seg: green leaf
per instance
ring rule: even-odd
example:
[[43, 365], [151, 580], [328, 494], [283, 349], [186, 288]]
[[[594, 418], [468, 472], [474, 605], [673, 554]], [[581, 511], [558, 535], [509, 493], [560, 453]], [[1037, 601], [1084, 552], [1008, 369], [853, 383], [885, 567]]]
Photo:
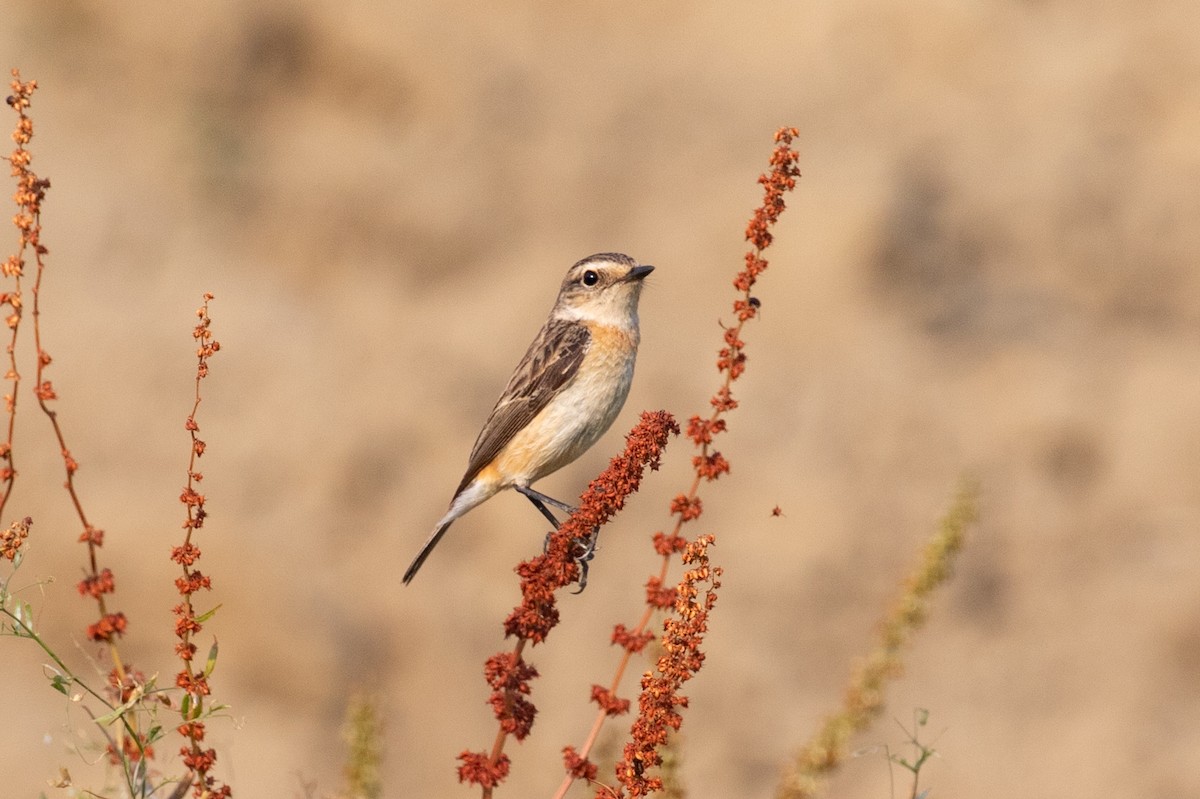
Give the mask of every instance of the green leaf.
[[95, 723], [104, 726], [110, 725], [122, 717], [124, 714], [132, 705], [136, 700], [132, 698], [130, 701], [116, 708], [110, 712], [94, 719]]
[[119, 707], [107, 714], [101, 716], [94, 719], [95, 723], [102, 726], [109, 726], [123, 715], [123, 707]]
[[218, 642], [215, 636], [208, 654], [204, 671], [205, 678], [208, 678], [212, 673], [215, 667], [218, 653]]
[[56, 672], [51, 678], [51, 687], [66, 696], [70, 695], [69, 690], [68, 690], [71, 683], [71, 680]]
[[195, 622], [203, 624], [213, 617], [222, 606], [219, 604], [206, 612], [195, 618]]

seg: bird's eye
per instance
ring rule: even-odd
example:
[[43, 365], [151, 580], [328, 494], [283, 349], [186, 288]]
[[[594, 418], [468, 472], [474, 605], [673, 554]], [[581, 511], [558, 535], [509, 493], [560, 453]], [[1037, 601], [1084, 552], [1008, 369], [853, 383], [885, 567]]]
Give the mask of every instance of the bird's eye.
[[585, 286], [593, 286], [597, 284], [599, 280], [599, 276], [597, 272], [589, 270], [583, 274], [582, 281]]

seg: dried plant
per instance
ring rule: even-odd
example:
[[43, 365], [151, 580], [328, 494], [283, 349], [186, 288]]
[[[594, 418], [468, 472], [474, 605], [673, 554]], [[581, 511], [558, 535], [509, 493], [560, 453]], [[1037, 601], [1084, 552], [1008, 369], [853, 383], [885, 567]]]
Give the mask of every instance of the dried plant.
[[6, 299], [12, 311], [8, 323], [13, 332], [9, 350], [13, 391], [7, 400], [10, 436], [5, 446], [5, 457], [9, 459], [5, 500], [9, 495], [15, 473], [12, 469], [11, 434], [15, 418], [16, 392], [19, 382], [14, 349], [23, 304], [18, 281], [24, 273], [26, 251], [32, 251], [36, 268], [33, 290], [33, 332], [37, 354], [35, 394], [40, 407], [49, 420], [58, 443], [66, 474], [65, 487], [83, 527], [79, 540], [87, 545], [87, 561], [84, 578], [78, 585], [79, 594], [95, 599], [100, 617], [87, 628], [88, 639], [106, 643], [114, 665], [113, 674], [117, 681], [124, 681], [127, 675], [116, 641], [126, 630], [127, 620], [123, 612], [110, 611], [105, 597], [116, 591], [112, 569], [99, 567], [99, 550], [103, 544], [104, 533], [89, 522], [75, 485], [75, 476], [80, 466], [69, 450], [56, 412], [48, 404], [59, 397], [45, 373], [52, 360], [43, 346], [40, 325], [40, 297], [48, 250], [42, 241], [41, 206], [50, 182], [37, 176], [31, 169], [32, 155], [26, 147], [33, 137], [33, 123], [27, 113], [37, 81], [22, 82], [18, 70], [14, 69], [8, 103], [19, 115], [13, 139], [17, 146], [9, 158], [18, 185], [14, 198], [20, 210], [12, 219], [19, 232], [18, 253], [6, 262], [5, 273], [16, 279], [16, 291], [8, 293]]
[[[664, 789], [663, 778], [648, 773], [662, 764], [661, 749], [667, 745], [671, 732], [679, 730], [683, 720], [677, 708], [687, 708], [688, 698], [680, 693], [681, 686], [699, 671], [705, 659], [701, 647], [707, 628], [708, 616], [716, 602], [722, 569], [709, 565], [708, 548], [714, 543], [714, 535], [703, 535], [687, 545], [682, 556], [683, 563], [690, 566], [677, 587], [674, 615], [665, 621], [661, 642], [664, 652], [658, 659], [654, 671], [648, 671], [642, 676], [639, 713], [631, 728], [631, 740], [624, 746], [624, 759], [617, 767], [617, 778], [632, 797], [645, 796]], [[608, 786], [600, 786], [596, 797], [622, 797], [623, 793]]]
[[[80, 465], [67, 446], [64, 429], [51, 403], [59, 397], [46, 372], [52, 360], [43, 344], [41, 325], [42, 282], [49, 252], [42, 239], [41, 210], [49, 182], [31, 170], [33, 159], [28, 147], [33, 135], [33, 123], [28, 113], [37, 82], [24, 82], [14, 69], [8, 105], [18, 114], [13, 138], [16, 147], [9, 157], [17, 187], [14, 198], [19, 210], [12, 219], [18, 231], [17, 251], [3, 262], [2, 273], [13, 282], [10, 291], [0, 292], [0, 305], [7, 307], [10, 394], [5, 397], [8, 436], [0, 446], [0, 512], [8, 505], [16, 477], [12, 444], [20, 383], [16, 346], [24, 306], [21, 283], [30, 253], [36, 270], [32, 290], [33, 335], [36, 358], [34, 394], [53, 431], [66, 473], [65, 489], [83, 528], [78, 540], [88, 546], [83, 578], [77, 585], [78, 593], [95, 601], [99, 617], [85, 629], [87, 639], [104, 645], [113, 664], [103, 688], [96, 690], [74, 672], [38, 632], [31, 607], [9, 590], [7, 579], [0, 583], [0, 612], [6, 620], [0, 631], [35, 641], [54, 663], [46, 667], [52, 686], [76, 703], [90, 696], [104, 708], [99, 716], [84, 706], [104, 738], [109, 761], [121, 769], [127, 796], [151, 796], [171, 782], [172, 797], [180, 797], [194, 783], [196, 798], [230, 797], [230, 787], [218, 783], [208, 774], [217, 754], [204, 746], [204, 719], [220, 708], [204, 706], [216, 653], [215, 643], [203, 670], [193, 672], [190, 665], [196, 649], [192, 639], [212, 612], [197, 614], [191, 603], [194, 593], [212, 588], [210, 579], [193, 567], [200, 551], [192, 543], [192, 533], [204, 523], [204, 498], [195, 488], [202, 477], [194, 465], [204, 451], [195, 421], [201, 379], [207, 374], [207, 361], [220, 347], [211, 337], [207, 294], [193, 334], [200, 344], [193, 409], [186, 423], [192, 440], [187, 485], [180, 500], [187, 506], [185, 543], [171, 552], [184, 573], [175, 582], [184, 599], [176, 608], [177, 655], [186, 665], [175, 682], [184, 692], [178, 705], [184, 721], [177, 729], [189, 741], [181, 753], [189, 774], [182, 780], [165, 780], [155, 786], [147, 762], [154, 757], [154, 742], [163, 734], [156, 720], [156, 707], [171, 701], [144, 673], [124, 660], [117, 642], [128, 630], [128, 617], [110, 606], [116, 583], [113, 570], [99, 562], [105, 533], [89, 521], [75, 481]], [[12, 524], [0, 538], [3, 556], [19, 565], [20, 551], [33, 521], [28, 518]], [[73, 785], [65, 772], [54, 784], [63, 788]]]
[[206, 444], [198, 435], [199, 427], [196, 418], [201, 400], [201, 383], [208, 373], [208, 361], [221, 347], [212, 336], [208, 305], [214, 295], [206, 293], [197, 314], [200, 321], [193, 330], [193, 337], [198, 344], [193, 408], [185, 423], [191, 442], [186, 485], [180, 497], [186, 509], [184, 544], [172, 549], [170, 559], [181, 567], [182, 573], [174, 582], [183, 600], [171, 609], [176, 617], [175, 632], [178, 641], [175, 651], [183, 666], [176, 676], [175, 685], [184, 691], [179, 705], [182, 722], [176, 729], [188, 742], [180, 751], [184, 764], [194, 776], [196, 799], [223, 799], [231, 795], [230, 786], [219, 783], [209, 774], [217, 758], [216, 750], [202, 745], [206, 730], [204, 719], [224, 706], [206, 707], [206, 699], [211, 693], [209, 678], [216, 664], [218, 648], [215, 639], [203, 668], [194, 671], [193, 659], [198, 649], [193, 639], [203, 628], [203, 624], [217, 608], [198, 615], [193, 604], [193, 595], [213, 589], [211, 579], [194, 566], [201, 556], [201, 550], [193, 541], [193, 536], [203, 525], [206, 517], [205, 496], [195, 489], [203, 479], [203, 474], [197, 470], [197, 460], [205, 454]]
[[21, 520], [14, 522], [6, 529], [0, 533], [0, 556], [11, 562], [16, 561], [23, 545], [27, 539], [32, 520], [29, 516]]
[[460, 753], [459, 781], [481, 786], [483, 797], [490, 797], [494, 788], [508, 775], [510, 759], [502, 752], [509, 735], [519, 741], [529, 734], [537, 710], [528, 697], [531, 691], [530, 682], [538, 672], [522, 658], [526, 645], [542, 643], [559, 619], [555, 594], [578, 580], [580, 570], [576, 558], [578, 542], [592, 538], [623, 507], [627, 497], [638, 489], [645, 469], [656, 470], [669, 437], [680, 432], [673, 418], [666, 411], [645, 412], [626, 438], [626, 449], [588, 487], [580, 499], [580, 505], [548, 539], [544, 553], [516, 567], [521, 579], [522, 601], [504, 622], [505, 635], [517, 639], [513, 649], [495, 654], [486, 661], [485, 676], [493, 691], [490, 700], [500, 727], [490, 751]]
[[[596, 767], [588, 759], [606, 719], [627, 712], [631, 703], [616, 694], [632, 657], [656, 637], [648, 629], [654, 614], [674, 608], [683, 619], [695, 618], [677, 604], [694, 588], [686, 576], [678, 586], [667, 586], [667, 576], [673, 557], [705, 542], [703, 560], [707, 569], [707, 548], [714, 540], [707, 535], [690, 543], [681, 533], [683, 525], [697, 520], [704, 512], [699, 487], [730, 471], [729, 461], [713, 446], [714, 438], [727, 430], [725, 415], [737, 407], [731, 386], [745, 371], [747, 358], [742, 333], [745, 324], [756, 316], [762, 303], [750, 293], [769, 262], [762, 256], [773, 240], [770, 230], [785, 208], [784, 194], [796, 186], [799, 155], [791, 146], [799, 131], [784, 127], [775, 133], [775, 146], [769, 160], [770, 170], [757, 179], [765, 194], [747, 226], [744, 238], [752, 244], [732, 284], [738, 292], [732, 307], [736, 322], [725, 329], [716, 364], [722, 380], [710, 402], [711, 410], [706, 416], [693, 415], [686, 430], [698, 451], [692, 458], [694, 477], [687, 491], [676, 496], [670, 503], [670, 512], [676, 519], [670, 534], [654, 533], [653, 547], [661, 559], [658, 571], [646, 581], [646, 606], [638, 622], [631, 627], [618, 623], [611, 640], [624, 650], [608, 686], [593, 685], [591, 698], [600, 707], [586, 739], [578, 749], [568, 745], [563, 752], [567, 774], [555, 796], [561, 799], [576, 779], [596, 780]], [[655, 733], [656, 745], [647, 747], [646, 730], [658, 724], [640, 716], [635, 723], [621, 763], [617, 763], [616, 777], [634, 797], [662, 787], [659, 778], [646, 775], [647, 770], [661, 762], [655, 747], [665, 743], [666, 735]], [[651, 694], [663, 685], [653, 682], [648, 686], [643, 678], [642, 714], [655, 707]], [[705, 617], [715, 601], [715, 589], [719, 584], [714, 578], [706, 596]], [[664, 648], [672, 634], [672, 625], [679, 621], [668, 619], [663, 638]], [[601, 785], [599, 795], [620, 796], [616, 789]], [[670, 717], [676, 730], [682, 719], [676, 715]], [[698, 668], [703, 655], [693, 653]]]
[[868, 727], [884, 708], [887, 684], [902, 673], [901, 651], [925, 622], [931, 594], [951, 576], [954, 560], [964, 544], [966, 528], [977, 518], [977, 489], [969, 485], [963, 488], [924, 549], [920, 563], [904, 583], [900, 592], [880, 626], [880, 639], [877, 647], [857, 667], [847, 687], [841, 709], [827, 718], [818, 733], [803, 748], [780, 782], [776, 795], [780, 799], [810, 799], [817, 796], [822, 780], [839, 766], [846, 754], [850, 738]]
[[347, 788], [340, 796], [344, 799], [379, 799], [384, 795], [380, 772], [383, 726], [373, 698], [360, 692], [352, 697], [348, 709], [344, 738], [348, 746], [348, 753], [344, 773]]

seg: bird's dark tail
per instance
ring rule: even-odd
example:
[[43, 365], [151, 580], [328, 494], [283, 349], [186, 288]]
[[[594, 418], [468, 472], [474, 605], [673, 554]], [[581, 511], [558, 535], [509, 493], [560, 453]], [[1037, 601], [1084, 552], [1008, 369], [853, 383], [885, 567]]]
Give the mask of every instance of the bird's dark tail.
[[402, 579], [404, 584], [410, 583], [413, 578], [453, 522], [453, 518], [449, 520], [441, 522], [423, 546], [404, 574]]
[[433, 533], [424, 544], [416, 557], [403, 576], [403, 583], [408, 584], [412, 579], [453, 522], [467, 512], [492, 496], [499, 490], [499, 485], [496, 481], [488, 482], [473, 479], [465, 482], [456, 493], [446, 513], [439, 522]]

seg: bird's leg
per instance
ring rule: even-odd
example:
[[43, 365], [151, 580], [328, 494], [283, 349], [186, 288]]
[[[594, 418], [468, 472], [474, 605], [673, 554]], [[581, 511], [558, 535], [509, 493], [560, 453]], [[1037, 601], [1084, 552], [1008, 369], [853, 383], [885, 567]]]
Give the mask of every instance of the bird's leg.
[[[530, 488], [517, 485], [516, 490], [528, 498], [531, 502], [553, 526], [556, 530], [562, 525], [546, 506], [546, 501], [573, 512], [569, 506]], [[549, 541], [552, 533], [548, 533], [545, 538], [543, 546], [543, 554], [548, 550]]]
[[527, 486], [515, 485], [515, 489], [529, 499], [542, 514], [554, 524], [556, 528], [562, 526], [549, 511], [545, 505], [551, 505], [568, 514], [573, 514], [577, 508], [554, 498], [550, 497]]
[[[550, 504], [568, 514], [573, 514], [578, 509], [526, 486], [516, 485], [515, 489], [528, 498], [543, 515], [548, 520], [558, 529], [562, 525], [545, 505]], [[581, 548], [581, 552], [573, 557], [580, 568], [579, 590], [574, 593], [581, 593], [586, 586], [590, 559], [594, 557], [599, 531], [598, 527], [588, 539], [576, 539], [574, 543]], [[544, 553], [549, 544], [549, 534], [544, 543]]]
[[553, 525], [556, 530], [561, 527], [561, 523], [546, 506], [546, 503], [552, 504], [568, 512], [573, 512], [574, 509], [552, 498], [542, 494], [530, 488], [518, 485], [515, 489], [527, 497], [531, 502], [548, 521]]

